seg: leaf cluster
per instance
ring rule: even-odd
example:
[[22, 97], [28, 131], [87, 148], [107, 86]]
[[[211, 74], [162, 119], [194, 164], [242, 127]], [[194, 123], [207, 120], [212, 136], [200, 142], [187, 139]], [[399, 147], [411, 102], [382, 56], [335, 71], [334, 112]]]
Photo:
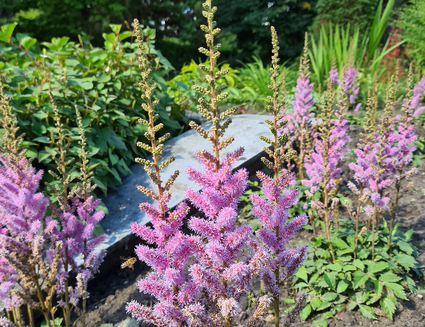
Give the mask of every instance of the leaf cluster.
[[[416, 260], [418, 254], [411, 242], [412, 230], [403, 233], [394, 229], [392, 235], [392, 246], [388, 250], [386, 246], [390, 232], [385, 223], [380, 229], [380, 233], [375, 245], [375, 257], [373, 261], [371, 250], [372, 235], [368, 232], [361, 234], [358, 239], [357, 251], [355, 251], [355, 234], [350, 222], [343, 222], [339, 230], [335, 231], [331, 239], [327, 242], [322, 235], [312, 239], [311, 250], [305, 265], [296, 275], [295, 287], [301, 291], [310, 293], [310, 300], [301, 313], [302, 320], [306, 320], [313, 311], [323, 315], [321, 319], [315, 320], [312, 326], [328, 326], [326, 320], [334, 317], [344, 309], [353, 310], [358, 308], [365, 318], [376, 319], [374, 309], [378, 304], [391, 320], [396, 310], [397, 298], [407, 300], [406, 289], [415, 294], [420, 290], [413, 278], [424, 276], [421, 270], [425, 267]], [[335, 254], [335, 260], [332, 262], [331, 246]]]
[[[138, 140], [146, 142], [146, 127], [139, 121], [139, 117], [147, 117], [141, 106], [144, 102], [138, 95], [141, 91], [138, 82], [141, 78], [138, 70], [133, 31], [121, 31], [121, 25], [111, 25], [112, 32], [103, 34], [104, 48], [93, 47], [84, 35], [79, 36], [79, 43], [71, 42], [68, 37], [54, 38], [49, 42], [40, 43], [35, 39], [23, 34], [13, 34], [16, 23], [1, 27], [0, 38], [0, 71], [5, 91], [11, 98], [10, 104], [17, 116], [19, 128], [25, 135], [22, 145], [27, 151], [25, 156], [35, 158], [34, 167], [47, 171], [56, 169], [52, 157], [59, 152], [53, 141], [56, 132], [53, 107], [48, 99], [50, 90], [59, 109], [60, 122], [62, 122], [66, 141], [70, 144], [66, 159], [77, 158], [81, 151], [79, 144], [80, 139], [75, 110], [76, 105], [81, 113], [87, 141], [88, 172], [94, 171], [93, 183], [98, 185], [95, 195], [100, 196], [100, 189], [106, 195], [107, 189], [121, 184], [121, 176], [131, 173], [129, 166], [137, 156], [144, 157], [147, 153], [135, 145]], [[155, 30], [147, 28], [142, 32], [149, 41], [146, 53], [152, 72], [153, 83], [156, 87], [154, 92], [159, 101], [155, 109], [158, 115], [158, 122], [164, 125], [159, 137], [169, 133], [175, 135], [183, 130], [179, 122], [186, 120], [167, 93], [167, 86], [164, 78], [173, 67], [155, 46]], [[44, 187], [45, 182], [54, 187], [55, 182], [50, 174], [44, 174], [40, 191], [46, 191], [52, 201], [56, 201], [57, 194], [52, 193]]]

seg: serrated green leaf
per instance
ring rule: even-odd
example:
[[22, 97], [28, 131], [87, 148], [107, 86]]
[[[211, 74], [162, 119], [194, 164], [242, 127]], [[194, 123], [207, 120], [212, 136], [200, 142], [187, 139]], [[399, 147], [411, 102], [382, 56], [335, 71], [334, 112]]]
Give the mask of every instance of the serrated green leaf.
[[354, 294], [354, 298], [357, 303], [362, 303], [366, 302], [366, 301], [368, 298], [368, 294], [367, 292], [361, 291], [362, 292], [357, 292]]
[[409, 255], [413, 255], [411, 254], [415, 251], [414, 250], [410, 244], [399, 240], [397, 243], [397, 244], [400, 248], [403, 251]]
[[392, 283], [388, 282], [383, 286], [385, 287], [391, 291], [392, 291], [393, 294], [398, 297], [405, 300], [408, 300], [405, 294], [403, 286], [400, 285], [396, 283]]
[[[390, 320], [393, 320], [393, 316], [395, 312], [396, 304], [396, 303], [390, 298], [386, 296], [384, 298], [380, 300], [380, 304], [383, 311], [386, 313]], [[392, 298], [394, 298], [395, 301], [395, 299], [393, 296]]]
[[406, 254], [403, 254], [399, 253], [394, 259], [394, 261], [398, 264], [402, 266], [407, 270], [408, 270], [414, 266], [416, 262], [416, 261], [413, 257]]
[[385, 262], [377, 262], [379, 263], [374, 263], [374, 264], [369, 266], [369, 271], [373, 273], [375, 273], [379, 272], [388, 268], [388, 264]]
[[376, 317], [371, 307], [368, 306], [363, 304], [359, 304], [360, 310], [363, 316], [370, 319], [376, 319]]
[[357, 272], [353, 273], [353, 289], [356, 289], [360, 287], [365, 284], [369, 277], [362, 272], [360, 271], [355, 271]]
[[402, 279], [398, 276], [390, 272], [380, 276], [379, 279], [382, 282], [397, 282]]
[[310, 304], [307, 304], [302, 311], [301, 310], [300, 316], [303, 321], [307, 320], [309, 316], [311, 313], [312, 309]]

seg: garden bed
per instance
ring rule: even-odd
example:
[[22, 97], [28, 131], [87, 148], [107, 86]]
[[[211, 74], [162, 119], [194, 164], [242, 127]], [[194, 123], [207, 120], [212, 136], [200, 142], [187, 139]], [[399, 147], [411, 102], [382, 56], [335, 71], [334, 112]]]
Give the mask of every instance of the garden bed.
[[[101, 324], [111, 324], [115, 325], [128, 317], [125, 308], [127, 301], [136, 300], [146, 305], [153, 304], [154, 298], [141, 293], [136, 289], [136, 281], [148, 272], [148, 267], [140, 262], [136, 262], [134, 271], [127, 268], [122, 271], [118, 265], [106, 275], [95, 279], [89, 283], [90, 298], [88, 302], [88, 311], [86, 319], [88, 327], [97, 327]], [[373, 308], [378, 320], [371, 320], [363, 317], [359, 310], [350, 311], [344, 310], [337, 315], [332, 321], [328, 320], [329, 326], [417, 326], [425, 326], [425, 294], [413, 295], [407, 292], [408, 302], [400, 299], [392, 322], [378, 306]], [[425, 164], [418, 168], [418, 174], [411, 177], [410, 181], [414, 183], [414, 187], [404, 194], [400, 201], [398, 212], [397, 221], [400, 225], [399, 229], [404, 230], [413, 229], [414, 233], [412, 239], [420, 255], [418, 260], [425, 264]], [[312, 231], [303, 229], [292, 242], [293, 246], [300, 242], [307, 243], [312, 236]], [[351, 138], [349, 145], [350, 149], [356, 145], [361, 129], [357, 127], [350, 127], [349, 134]], [[244, 309], [239, 318], [239, 322], [242, 327], [254, 306], [248, 307], [248, 300], [244, 304]], [[288, 293], [289, 288], [282, 288], [281, 303], [282, 307], [290, 307], [283, 300], [287, 298], [295, 298], [294, 294]], [[312, 321], [320, 317], [312, 315], [306, 322], [297, 322], [294, 326], [311, 326]], [[344, 181], [348, 180], [352, 175], [348, 167], [348, 159], [344, 168]], [[351, 193], [344, 182], [339, 190], [347, 197], [351, 197]], [[273, 316], [270, 310], [270, 314], [266, 316], [264, 326], [273, 326]], [[255, 295], [260, 294], [260, 285], [259, 281], [253, 284], [252, 290]], [[418, 136], [425, 136], [425, 129], [417, 128]], [[344, 211], [341, 207], [341, 215], [344, 216]], [[244, 220], [242, 213], [239, 219]], [[149, 326], [144, 323], [139, 326]], [[423, 280], [418, 282], [423, 284]]]

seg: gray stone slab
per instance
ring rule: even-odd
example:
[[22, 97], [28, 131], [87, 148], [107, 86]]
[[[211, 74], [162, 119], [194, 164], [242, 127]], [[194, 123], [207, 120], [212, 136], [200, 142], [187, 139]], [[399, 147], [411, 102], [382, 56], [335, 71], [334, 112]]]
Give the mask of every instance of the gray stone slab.
[[[99, 248], [108, 250], [116, 247], [119, 242], [127, 238], [131, 233], [129, 226], [133, 221], [145, 224], [149, 222], [147, 215], [140, 210], [139, 203], [153, 201], [136, 189], [139, 184], [152, 189], [156, 189], [148, 177], [141, 164], [134, 164], [130, 168], [133, 173], [123, 178], [123, 185], [109, 191], [107, 197], [102, 200], [110, 212], [100, 223], [108, 237], [104, 243], [99, 246]], [[200, 191], [200, 187], [188, 178], [185, 172], [188, 166], [198, 169], [203, 169], [196, 156], [196, 152], [203, 149], [211, 150], [211, 142], [202, 139], [193, 129], [165, 142], [163, 159], [173, 155], [177, 158], [172, 164], [162, 171], [164, 182], [176, 170], [180, 170], [180, 175], [171, 189], [172, 195], [169, 205], [170, 209], [185, 199], [185, 189], [189, 188]], [[245, 149], [244, 155], [234, 164], [235, 168], [246, 166], [248, 162], [258, 158], [266, 144], [259, 139], [259, 135], [270, 136], [268, 125], [263, 120], [271, 117], [267, 115], [250, 115], [246, 114], [234, 116], [233, 121], [226, 132], [225, 137], [233, 135], [235, 140], [230, 146], [223, 151], [222, 155], [234, 150], [242, 145]], [[211, 123], [201, 125], [206, 129], [210, 129]]]

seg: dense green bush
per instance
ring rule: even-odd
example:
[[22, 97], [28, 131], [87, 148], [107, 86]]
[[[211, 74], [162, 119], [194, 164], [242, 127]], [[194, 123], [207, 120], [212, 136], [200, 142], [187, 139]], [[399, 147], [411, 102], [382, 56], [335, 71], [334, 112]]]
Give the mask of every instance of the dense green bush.
[[[66, 138], [71, 144], [67, 157], [78, 159], [80, 148], [78, 144], [79, 136], [76, 118], [75, 105], [80, 110], [86, 134], [90, 161], [89, 170], [95, 170], [94, 181], [106, 196], [108, 188], [115, 187], [121, 184], [121, 176], [130, 173], [129, 166], [137, 156], [144, 156], [145, 152], [136, 146], [136, 141], [143, 141], [146, 128], [137, 122], [137, 118], [146, 116], [141, 106], [140, 89], [137, 84], [140, 79], [132, 31], [121, 32], [121, 25], [111, 25], [113, 33], [103, 34], [104, 48], [93, 47], [85, 37], [81, 35], [79, 43], [70, 42], [68, 37], [53, 38], [51, 42], [40, 43], [35, 39], [22, 34], [13, 35], [15, 24], [3, 26], [0, 35], [0, 72], [5, 91], [11, 98], [11, 104], [17, 115], [20, 131], [25, 133], [23, 147], [27, 148], [26, 156], [35, 158], [34, 165], [37, 169], [56, 170], [52, 157], [57, 151], [53, 143], [55, 129], [53, 108], [48, 96], [50, 91], [59, 109], [61, 120], [66, 131]], [[183, 129], [179, 122], [185, 119], [178, 107], [167, 93], [167, 86], [164, 78], [173, 68], [166, 58], [154, 47], [155, 31], [148, 28], [144, 30], [145, 36], [149, 41], [148, 56], [153, 68], [152, 76], [155, 81], [156, 93], [160, 103], [156, 108], [160, 121], [166, 126], [161, 132], [177, 135]], [[42, 181], [53, 184], [53, 177], [45, 173]], [[42, 191], [47, 191], [52, 200], [56, 200], [55, 193], [45, 189], [42, 182]]]
[[310, 29], [316, 37], [320, 32], [322, 25], [328, 26], [328, 23], [343, 25], [350, 25], [360, 30], [361, 36], [365, 33], [371, 22], [375, 13], [377, 4], [377, 0], [318, 0], [316, 6], [317, 14], [314, 19], [314, 21]]
[[407, 42], [407, 48], [409, 56], [417, 61], [422, 68], [425, 66], [425, 0], [414, 0], [409, 2], [409, 4], [405, 6], [396, 22], [397, 27], [402, 28], [402, 36]]

